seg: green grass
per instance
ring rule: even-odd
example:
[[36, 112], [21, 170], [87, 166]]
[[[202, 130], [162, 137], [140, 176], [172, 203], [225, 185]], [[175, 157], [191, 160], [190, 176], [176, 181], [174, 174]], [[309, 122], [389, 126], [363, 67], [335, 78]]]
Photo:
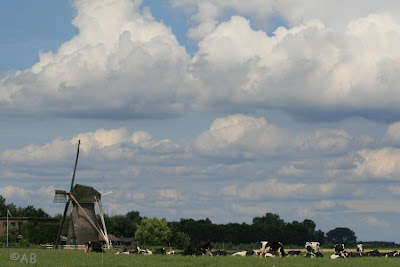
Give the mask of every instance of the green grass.
[[[116, 255], [114, 251], [109, 251], [105, 254], [97, 253], [85, 253], [81, 250], [20, 249], [14, 248], [0, 249], [0, 266], [158, 266], [220, 266], [271, 266], [280, 267], [293, 266], [300, 267], [325, 266], [355, 266], [359, 267], [396, 266], [400, 266], [400, 258], [367, 257], [361, 258], [354, 258], [331, 260], [329, 257], [331, 253], [326, 253], [324, 258], [306, 258], [302, 256], [281, 258], [261, 258], [252, 256], [248, 257], [234, 257], [230, 256], [222, 257], [212, 257], [208, 256], [198, 257], [175, 255], [148, 255], [150, 256], [132, 254], [128, 255]], [[11, 260], [10, 256], [16, 256], [16, 252], [19, 256], [18, 260]], [[34, 259], [31, 265], [31, 252]], [[26, 258], [22, 257], [26, 254]]]

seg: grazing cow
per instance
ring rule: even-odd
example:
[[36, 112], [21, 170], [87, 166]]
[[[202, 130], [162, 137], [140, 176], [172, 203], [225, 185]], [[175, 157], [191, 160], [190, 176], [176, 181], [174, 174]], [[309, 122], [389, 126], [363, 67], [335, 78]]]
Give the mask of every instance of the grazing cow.
[[85, 252], [99, 252], [103, 253], [105, 252], [103, 248], [102, 243], [98, 242], [94, 242], [88, 241], [85, 246]]
[[193, 240], [188, 247], [184, 250], [182, 255], [183, 255], [202, 256], [206, 254], [208, 249], [210, 252], [211, 250], [211, 245], [209, 241], [205, 241]]
[[320, 251], [314, 253], [312, 252], [307, 252], [307, 250], [305, 253], [305, 257], [315, 258], [318, 257], [324, 257], [324, 254]]
[[136, 248], [136, 253], [138, 254], [147, 255], [151, 255], [153, 254], [152, 251], [151, 251], [148, 249], [142, 249], [139, 247]]
[[300, 250], [291, 250], [286, 252], [287, 256], [298, 256], [302, 254]]
[[166, 252], [166, 255], [174, 255], [177, 253], [173, 250], [171, 251]]
[[146, 250], [144, 249], [139, 248], [141, 247], [136, 247], [136, 253], [139, 254], [145, 254], [146, 252]]
[[116, 252], [116, 254], [120, 254], [129, 255], [130, 253], [127, 248], [124, 248], [123, 252]]
[[117, 256], [119, 254], [129, 255], [130, 254], [129, 251], [125, 251], [123, 252], [116, 252]]
[[274, 241], [261, 241], [261, 249], [260, 257], [266, 253], [276, 254], [280, 256], [280, 257], [284, 257], [285, 256], [285, 252], [283, 246], [284, 245], [280, 242]]
[[236, 252], [232, 254], [230, 255], [232, 256], [247, 256], [247, 252], [249, 251], [245, 250], [243, 251]]
[[400, 257], [400, 255], [399, 251], [395, 250], [394, 251], [386, 253], [383, 255], [387, 258], [388, 257]]
[[382, 255], [381, 254], [376, 248], [375, 250], [366, 252], [365, 255], [374, 257], [378, 257]]
[[227, 256], [227, 252], [222, 250], [213, 251], [209, 250], [206, 251], [210, 254], [211, 258], [213, 256]]
[[154, 252], [154, 254], [160, 254], [165, 255], [166, 253], [166, 252], [165, 248], [158, 248], [160, 249], [156, 249]]

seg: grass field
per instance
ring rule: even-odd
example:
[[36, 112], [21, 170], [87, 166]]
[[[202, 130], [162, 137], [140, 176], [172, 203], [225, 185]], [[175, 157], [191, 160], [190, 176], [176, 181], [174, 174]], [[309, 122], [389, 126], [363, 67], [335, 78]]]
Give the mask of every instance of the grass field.
[[198, 257], [175, 255], [168, 256], [164, 255], [152, 255], [148, 256], [132, 254], [128, 255], [116, 255], [114, 251], [109, 251], [105, 254], [97, 253], [85, 253], [81, 250], [20, 249], [7, 248], [9, 249], [0, 249], [0, 266], [102, 266], [185, 266], [272, 266], [278, 267], [295, 266], [303, 267], [316, 266], [360, 266], [364, 267], [391, 266], [400, 266], [400, 258], [368, 257], [331, 260], [329, 257], [332, 253], [326, 252], [324, 258], [306, 258], [302, 256], [295, 257], [275, 258], [261, 258], [252, 256], [248, 257], [236, 257], [228, 256], [212, 257], [208, 256]]

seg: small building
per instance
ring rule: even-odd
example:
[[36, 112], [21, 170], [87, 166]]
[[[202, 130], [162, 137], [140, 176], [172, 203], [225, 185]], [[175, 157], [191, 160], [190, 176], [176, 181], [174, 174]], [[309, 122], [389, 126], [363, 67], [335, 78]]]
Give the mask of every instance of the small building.
[[[22, 235], [22, 224], [28, 222], [32, 223], [37, 224], [45, 222], [49, 222], [58, 221], [57, 219], [53, 218], [43, 218], [23, 217], [8, 217], [8, 226], [11, 227], [18, 227], [19, 231], [18, 235]], [[7, 217], [0, 217], [0, 235], [3, 235], [7, 230]]]
[[[121, 246], [122, 240], [115, 236], [111, 234], [108, 234], [108, 238], [111, 243], [112, 248], [113, 247], [117, 247]], [[101, 235], [98, 236], [100, 242], [106, 243], [105, 242], [104, 237]]]
[[136, 238], [134, 237], [120, 237], [121, 242], [122, 246], [129, 247], [136, 247]]

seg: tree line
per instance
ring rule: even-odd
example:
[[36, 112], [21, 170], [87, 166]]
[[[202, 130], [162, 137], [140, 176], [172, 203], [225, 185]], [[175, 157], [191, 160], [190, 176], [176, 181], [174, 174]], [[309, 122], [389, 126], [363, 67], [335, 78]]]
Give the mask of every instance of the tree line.
[[[123, 215], [104, 216], [108, 232], [118, 237], [135, 237], [141, 244], [170, 246], [184, 248], [193, 240], [205, 240], [214, 243], [237, 244], [254, 244], [262, 240], [276, 240], [286, 244], [303, 247], [306, 241], [317, 241], [324, 244], [344, 243], [351, 246], [357, 242], [357, 237], [351, 229], [344, 227], [338, 227], [326, 233], [316, 228], [315, 222], [309, 219], [299, 221], [285, 222], [278, 214], [268, 213], [260, 217], [254, 217], [251, 223], [238, 223], [214, 224], [209, 218], [196, 220], [183, 218], [178, 221], [168, 222], [164, 219], [142, 217], [138, 211], [131, 211]], [[29, 223], [23, 223], [22, 228], [23, 242], [34, 244], [54, 243], [62, 215], [56, 214], [56, 221], [37, 224]], [[22, 207], [17, 207], [12, 203], [7, 205], [4, 198], [0, 195], [0, 214], [5, 215], [9, 209], [14, 217], [33, 217], [37, 218], [50, 217], [43, 209], [37, 209], [32, 206]], [[62, 234], [66, 236], [68, 231], [69, 218], [67, 218]], [[14, 234], [14, 230], [10, 227], [12, 240], [20, 242]], [[0, 237], [0, 243], [5, 242], [4, 235]], [[98, 223], [101, 224], [99, 216], [97, 216]]]

